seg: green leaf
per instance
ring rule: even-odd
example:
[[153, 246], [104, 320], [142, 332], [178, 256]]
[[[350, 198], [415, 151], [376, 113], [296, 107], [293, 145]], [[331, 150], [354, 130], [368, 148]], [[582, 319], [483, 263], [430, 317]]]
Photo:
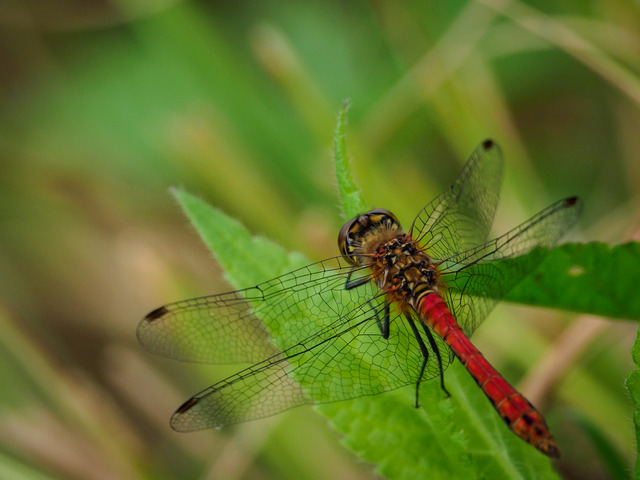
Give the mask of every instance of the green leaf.
[[[453, 397], [446, 398], [437, 382], [425, 382], [420, 391], [421, 409], [414, 409], [415, 391], [413, 387], [402, 388], [390, 393], [343, 402], [323, 405], [319, 408], [345, 436], [345, 443], [362, 458], [376, 463], [380, 473], [390, 478], [416, 478], [428, 476], [433, 479], [444, 478], [557, 478], [548, 459], [511, 433], [463, 367], [457, 361], [447, 369], [446, 384]], [[262, 238], [252, 237], [242, 225], [188, 193], [175, 189], [173, 193], [203, 239], [227, 271], [227, 279], [238, 288], [256, 284], [269, 278], [301, 266], [304, 262], [301, 256], [288, 254], [281, 248]], [[303, 338], [308, 332], [302, 329], [299, 334]]]
[[[568, 244], [552, 249], [535, 270], [507, 294], [506, 300], [519, 303], [627, 319], [640, 319], [640, 296], [636, 295], [640, 278], [638, 272], [640, 261], [640, 245], [637, 241], [612, 247], [601, 243]], [[512, 260], [524, 264], [530, 263], [537, 253], [535, 251], [528, 255]]]
[[437, 381], [427, 382], [420, 390], [421, 408], [414, 409], [414, 389], [409, 387], [387, 394], [334, 404], [320, 405], [318, 409], [330, 418], [331, 424], [345, 435], [345, 443], [360, 457], [377, 465], [376, 470], [386, 478], [401, 479], [427, 478], [432, 479], [510, 478], [553, 479], [558, 478], [552, 468], [550, 460], [514, 435], [506, 426], [461, 364], [457, 360], [446, 370], [445, 383], [452, 397], [446, 398]]
[[364, 211], [364, 202], [358, 189], [356, 183], [352, 177], [349, 161], [346, 150], [346, 115], [349, 108], [349, 104], [346, 100], [338, 115], [338, 119], [334, 135], [334, 160], [339, 192], [344, 215], [346, 219], [352, 218]]
[[634, 369], [627, 378], [625, 384], [634, 406], [633, 415], [636, 437], [636, 466], [633, 478], [637, 480], [640, 479], [640, 456], [638, 456], [638, 445], [640, 445], [640, 329], [637, 334], [635, 342], [632, 348], [632, 355], [634, 363]]

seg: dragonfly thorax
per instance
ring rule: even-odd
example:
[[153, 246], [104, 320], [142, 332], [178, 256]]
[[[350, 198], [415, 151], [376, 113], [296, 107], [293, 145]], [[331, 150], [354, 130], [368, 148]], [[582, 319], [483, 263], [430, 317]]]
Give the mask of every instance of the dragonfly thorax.
[[416, 306], [421, 298], [428, 292], [437, 291], [437, 271], [431, 259], [410, 236], [404, 233], [398, 220], [391, 212], [381, 209], [376, 209], [359, 216], [344, 225], [339, 235], [338, 241], [343, 257], [354, 266], [367, 266], [371, 269], [372, 277], [380, 289], [389, 293], [391, 301], [397, 302], [400, 306], [407, 305]]
[[369, 264], [374, 278], [379, 288], [388, 294], [391, 301], [397, 302], [399, 306], [408, 305], [416, 308], [423, 296], [431, 292], [438, 291], [438, 279], [439, 275], [435, 265], [432, 260], [420, 247], [417, 242], [413, 241], [408, 235], [403, 233], [377, 246], [375, 253], [370, 259]]

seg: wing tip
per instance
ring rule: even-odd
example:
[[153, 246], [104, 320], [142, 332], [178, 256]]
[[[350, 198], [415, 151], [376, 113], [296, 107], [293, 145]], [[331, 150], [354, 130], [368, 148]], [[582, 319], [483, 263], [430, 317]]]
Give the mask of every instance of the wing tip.
[[185, 402], [175, 411], [171, 417], [170, 421], [170, 425], [173, 430], [179, 432], [187, 432], [197, 430], [197, 428], [189, 428], [185, 426], [185, 414], [199, 402], [199, 397], [192, 397]]
[[482, 143], [482, 147], [486, 150], [488, 150], [494, 147], [495, 145], [495, 143], [493, 139], [487, 138], [489, 139], [485, 139]]
[[569, 207], [574, 206], [580, 203], [580, 198], [577, 196], [574, 196], [564, 199], [564, 206]]
[[199, 398], [197, 397], [192, 397], [181, 405], [176, 411], [173, 415], [179, 415], [183, 414], [189, 410], [199, 402]]
[[181, 433], [197, 431], [212, 428], [219, 430], [223, 424], [210, 422], [211, 418], [209, 416], [205, 422], [202, 412], [192, 412], [191, 409], [198, 405], [202, 397], [198, 396], [194, 396], [182, 404], [172, 415], [170, 421], [170, 425], [173, 430]]
[[169, 310], [164, 306], [163, 306], [153, 310], [146, 315], [143, 320], [144, 321], [148, 323], [150, 323], [164, 316], [169, 313]]
[[568, 221], [568, 228], [571, 228], [579, 219], [582, 213], [583, 208], [583, 204], [581, 198], [577, 196], [572, 196], [560, 201], [562, 209], [566, 209], [572, 212], [571, 214], [573, 218]]

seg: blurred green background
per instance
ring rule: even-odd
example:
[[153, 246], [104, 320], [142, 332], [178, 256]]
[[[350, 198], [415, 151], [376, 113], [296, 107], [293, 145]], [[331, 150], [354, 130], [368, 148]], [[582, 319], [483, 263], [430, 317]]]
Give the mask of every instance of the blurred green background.
[[[242, 221], [253, 231], [316, 260], [337, 254], [335, 239], [342, 223], [331, 162], [332, 133], [343, 99], [350, 98], [348, 145], [356, 177], [370, 205], [393, 210], [406, 226], [421, 207], [450, 183], [475, 146], [489, 136], [503, 146], [507, 170], [495, 231], [503, 232], [555, 200], [575, 193], [585, 199], [585, 214], [572, 240], [617, 243], [638, 237], [640, 170], [640, 14], [637, 1], [520, 1], [500, 0], [433, 2], [306, 2], [68, 1], [1, 1], [0, 26], [0, 285], [0, 478], [140, 479], [157, 478], [372, 478], [374, 468], [340, 445], [340, 437], [309, 407], [223, 431], [178, 434], [168, 429], [168, 417], [184, 399], [237, 367], [205, 368], [153, 357], [136, 345], [135, 328], [142, 315], [165, 302], [227, 290], [223, 275], [167, 191], [170, 186], [182, 186]], [[635, 453], [630, 404], [622, 382], [632, 366], [629, 352], [636, 325], [545, 310], [501, 305], [473, 338], [488, 358], [549, 414], [564, 455], [556, 467], [565, 478], [624, 478], [632, 469]]]

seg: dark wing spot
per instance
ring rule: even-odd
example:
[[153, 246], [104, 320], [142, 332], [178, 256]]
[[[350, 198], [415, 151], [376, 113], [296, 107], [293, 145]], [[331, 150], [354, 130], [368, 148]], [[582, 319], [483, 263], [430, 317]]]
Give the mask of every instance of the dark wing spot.
[[166, 307], [162, 306], [152, 311], [146, 315], [144, 319], [148, 322], [151, 322], [156, 320], [169, 313], [169, 311]]
[[491, 139], [486, 139], [482, 144], [483, 147], [486, 151], [494, 146], [494, 141]]
[[199, 399], [200, 398], [192, 397], [183, 404], [177, 409], [175, 413], [178, 414], [182, 414], [186, 412], [192, 408], [192, 407], [198, 403]]

